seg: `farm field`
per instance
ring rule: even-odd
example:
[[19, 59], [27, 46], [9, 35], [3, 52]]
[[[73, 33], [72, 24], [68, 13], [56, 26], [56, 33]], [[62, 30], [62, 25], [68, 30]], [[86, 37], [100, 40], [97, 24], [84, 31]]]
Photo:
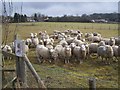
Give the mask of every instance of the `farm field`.
[[[73, 63], [65, 64], [59, 61], [55, 64], [50, 64], [49, 62], [45, 62], [41, 64], [38, 64], [37, 59], [35, 52], [35, 48], [31, 48], [28, 54], [28, 57], [36, 70], [48, 88], [88, 88], [89, 83], [88, 82], [89, 78], [95, 78], [96, 80], [96, 87], [99, 88], [118, 88], [118, 63], [116, 62], [114, 62], [109, 65], [104, 65], [102, 62], [101, 64], [101, 60], [97, 58], [90, 58], [86, 60], [81, 64]], [[9, 36], [8, 43], [13, 41], [14, 39], [14, 34], [15, 28], [17, 33], [21, 37], [19, 38], [24, 39], [28, 38], [31, 32], [36, 33], [37, 33], [40, 31], [45, 31], [45, 30], [49, 33], [47, 34], [52, 34], [54, 30], [58, 30], [63, 31], [68, 29], [79, 30], [84, 33], [89, 32], [97, 32], [101, 34], [104, 37], [108, 38], [113, 36], [117, 37], [118, 35], [118, 25], [116, 24], [112, 24], [94, 23], [81, 23], [55, 22], [41, 22], [37, 23], [22, 23], [18, 24], [14, 23], [10, 25], [10, 32]], [[37, 87], [37, 84], [33, 83], [35, 82], [33, 78], [30, 73], [28, 73], [27, 78], [28, 85], [32, 88]], [[9, 68], [10, 69], [14, 68], [15, 70], [15, 61], [10, 60], [6, 60], [5, 63], [5, 68]], [[6, 78], [3, 82], [3, 87], [15, 74], [6, 73], [5, 72]], [[11, 85], [8, 86], [11, 87]]]

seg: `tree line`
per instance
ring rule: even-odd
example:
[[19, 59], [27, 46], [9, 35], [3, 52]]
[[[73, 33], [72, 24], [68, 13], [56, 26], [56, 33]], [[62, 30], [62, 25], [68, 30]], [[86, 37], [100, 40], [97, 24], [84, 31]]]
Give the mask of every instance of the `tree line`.
[[15, 13], [13, 19], [14, 24], [15, 23], [22, 22], [27, 22], [27, 15], [26, 14], [22, 15], [24, 14]]
[[47, 16], [43, 14], [37, 13], [35, 13], [29, 17], [25, 14], [22, 14], [22, 15], [18, 13], [14, 13], [14, 16], [9, 18], [10, 19], [9, 22], [16, 23], [25, 22], [29, 22], [30, 20], [34, 21], [33, 20], [36, 22], [91, 22], [92, 20], [96, 20], [103, 19], [108, 21], [109, 22], [120, 22], [120, 13], [94, 13], [89, 15], [85, 14], [84, 14], [80, 16], [76, 15], [77, 16], [70, 15], [56, 16], [57, 17], [53, 16]]
[[88, 15], [86, 14], [81, 15], [83, 16], [78, 16], [66, 15], [59, 17], [49, 17], [49, 20], [47, 21], [54, 22], [91, 22], [91, 20], [96, 20], [103, 19], [108, 21], [109, 22], [120, 22], [120, 13], [96, 13]]

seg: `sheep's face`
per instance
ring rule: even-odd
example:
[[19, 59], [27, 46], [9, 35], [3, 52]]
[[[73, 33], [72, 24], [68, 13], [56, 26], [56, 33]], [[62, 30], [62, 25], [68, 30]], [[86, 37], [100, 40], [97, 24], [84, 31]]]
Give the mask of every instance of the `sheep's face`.
[[10, 46], [8, 46], [6, 47], [8, 52], [11, 52], [12, 50]]
[[67, 55], [71, 55], [71, 48], [69, 47], [65, 47], [65, 52]]
[[86, 49], [85, 45], [81, 45], [81, 49], [82, 51], [86, 51]]
[[52, 58], [57, 58], [58, 56], [58, 54], [55, 50], [51, 49], [50, 50], [50, 54]]
[[75, 43], [71, 43], [70, 47], [71, 45], [71, 48], [74, 48], [76, 46]]

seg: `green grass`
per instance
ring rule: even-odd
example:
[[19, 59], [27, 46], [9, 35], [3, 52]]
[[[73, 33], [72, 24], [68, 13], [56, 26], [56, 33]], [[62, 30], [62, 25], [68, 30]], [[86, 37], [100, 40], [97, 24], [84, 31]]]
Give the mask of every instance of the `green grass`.
[[[10, 25], [10, 29], [11, 33], [9, 35], [9, 40], [8, 40], [9, 42], [13, 41], [14, 38], [13, 33], [14, 35], [14, 31], [16, 27], [17, 24], [17, 30], [16, 28], [18, 34], [20, 35], [21, 39], [26, 39], [28, 36], [29, 38], [30, 32], [37, 33], [40, 31], [45, 31], [45, 30], [49, 33], [47, 34], [52, 34], [54, 30], [58, 30], [63, 31], [68, 29], [79, 30], [84, 33], [89, 32], [97, 32], [101, 33], [103, 37], [119, 36], [118, 35], [118, 24], [110, 24], [94, 23], [74, 23], [68, 22], [70, 23], [64, 22], [41, 22], [37, 23], [22, 23], [18, 24], [15, 23]], [[4, 35], [4, 32], [3, 33]]]
[[[88, 82], [89, 78], [93, 77], [97, 79], [96, 84], [97, 88], [117, 88], [118, 86], [118, 63], [113, 63], [110, 65], [103, 65], [99, 59], [93, 59], [89, 58], [88, 60], [84, 61], [84, 63], [80, 65], [76, 63], [74, 64], [66, 64], [66, 65], [62, 62], [60, 61], [56, 64], [51, 64], [47, 62], [47, 61], [42, 64], [39, 65], [37, 62], [36, 54], [35, 53], [35, 49], [30, 49], [29, 54], [28, 52], [28, 57], [36, 70], [48, 88], [88, 88]], [[117, 31], [118, 25], [116, 24], [110, 24], [92, 23], [79, 23], [55, 22], [41, 22], [37, 23], [20, 23], [17, 28], [17, 32], [20, 36], [21, 39], [25, 39], [29, 36], [31, 32], [36, 33], [37, 33], [40, 31], [45, 31], [45, 30], [49, 33], [47, 34], [52, 34], [54, 30], [58, 30], [63, 31], [67, 29], [80, 30], [84, 33], [89, 32], [100, 32], [103, 37], [107, 37], [118, 36], [118, 29]], [[37, 83], [35, 83], [35, 81], [31, 73], [29, 72], [27, 73], [28, 85], [31, 87], [37, 87]], [[8, 41], [9, 42], [13, 41], [14, 35], [13, 35], [16, 25], [16, 23], [10, 25], [10, 29], [11, 33], [10, 32]], [[10, 64], [14, 61], [5, 61], [5, 68], [15, 68], [15, 64]], [[13, 77], [8, 74], [6, 75], [8, 80], [11, 79], [8, 77]], [[5, 85], [6, 81], [5, 82], [3, 85]]]

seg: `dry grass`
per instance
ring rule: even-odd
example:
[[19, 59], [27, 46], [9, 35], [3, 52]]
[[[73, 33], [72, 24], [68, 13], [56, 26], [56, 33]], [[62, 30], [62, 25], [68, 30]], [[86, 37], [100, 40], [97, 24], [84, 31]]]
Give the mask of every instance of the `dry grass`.
[[[88, 80], [91, 76], [92, 77], [96, 78], [97, 88], [117, 88], [118, 86], [118, 63], [113, 63], [110, 65], [106, 65], [102, 64], [100, 59], [95, 59], [89, 58], [88, 60], [84, 61], [84, 63], [80, 65], [76, 63], [74, 64], [66, 64], [66, 65], [62, 62], [60, 60], [58, 64], [51, 64], [47, 62], [44, 63], [39, 65], [37, 62], [35, 53], [35, 49], [30, 49], [30, 52], [28, 53], [28, 57], [37, 71], [40, 76], [44, 81], [46, 86], [49, 88], [88, 88]], [[83, 33], [88, 32], [97, 32], [101, 33], [103, 37], [119, 36], [118, 35], [118, 31], [117, 29], [118, 25], [116, 24], [105, 24], [87, 23], [64, 23], [52, 22], [54, 23], [46, 22], [41, 22], [39, 23], [21, 23], [17, 28], [17, 33], [20, 35], [21, 39], [25, 39], [28, 37], [29, 37], [30, 32], [37, 33], [40, 31], [45, 31], [45, 30], [50, 34], [52, 34], [53, 30], [60, 30], [62, 31], [67, 29], [71, 29], [75, 30], [78, 29], [82, 31]], [[9, 35], [9, 42], [13, 41], [13, 40], [14, 37], [13, 32], [15, 29], [16, 24], [11, 24], [10, 28], [11, 32]], [[33, 77], [29, 78], [29, 74], [27, 77], [29, 82], [28, 82], [31, 88], [38, 85], [33, 82]], [[6, 60], [6, 67], [9, 67], [16, 68], [12, 66], [14, 65], [9, 64], [8, 60], [7, 62]], [[9, 77], [8, 75], [7, 77]]]

